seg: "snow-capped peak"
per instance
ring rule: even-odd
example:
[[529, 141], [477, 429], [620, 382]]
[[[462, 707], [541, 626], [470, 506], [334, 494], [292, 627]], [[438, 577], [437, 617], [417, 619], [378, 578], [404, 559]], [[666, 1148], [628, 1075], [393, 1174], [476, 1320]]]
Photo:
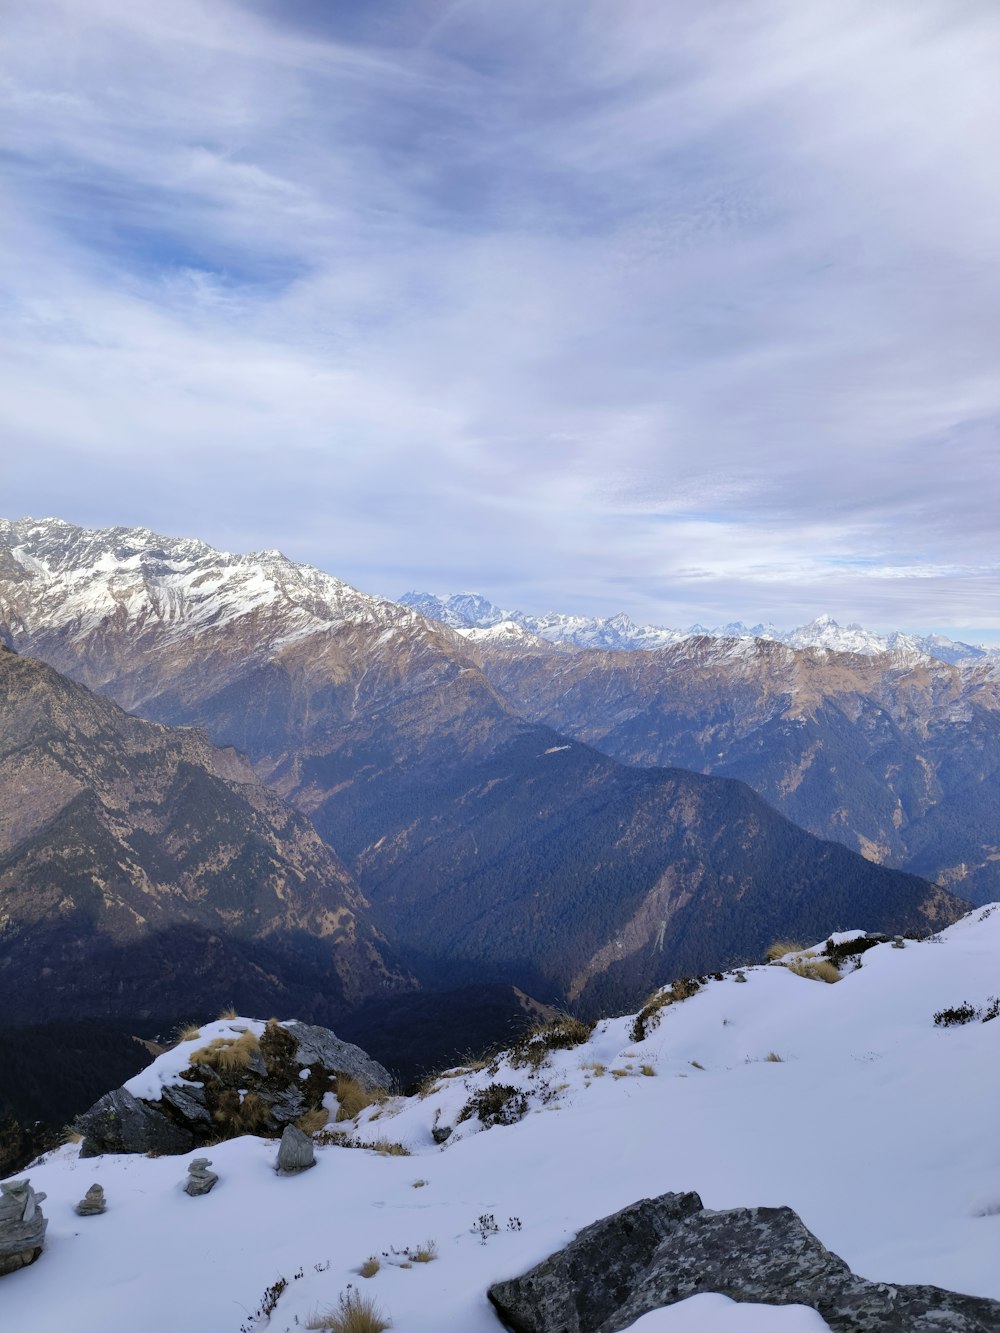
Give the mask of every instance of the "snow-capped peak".
[[478, 632], [502, 625], [517, 626], [549, 643], [575, 647], [626, 650], [662, 648], [694, 638], [736, 641], [759, 639], [778, 642], [794, 648], [818, 648], [867, 656], [891, 655], [898, 664], [935, 660], [951, 664], [1000, 659], [1000, 650], [974, 646], [937, 635], [920, 636], [897, 631], [882, 635], [853, 622], [843, 626], [829, 613], [823, 613], [800, 627], [785, 632], [766, 622], [749, 627], [740, 620], [711, 628], [696, 622], [684, 630], [652, 625], [636, 625], [624, 611], [607, 618], [551, 613], [539, 615], [502, 609], [480, 595], [468, 593], [442, 597], [426, 593], [408, 592], [399, 601], [479, 641], [513, 645], [516, 638], [509, 630], [487, 639]]
[[245, 617], [255, 616], [257, 642], [270, 647], [346, 622], [395, 627], [416, 623], [415, 613], [392, 602], [364, 594], [337, 578], [314, 567], [294, 562], [275, 549], [246, 553], [222, 552], [195, 538], [168, 538], [143, 527], [88, 530], [57, 519], [0, 520], [0, 547], [8, 551], [8, 567], [20, 567], [21, 576], [8, 581], [0, 612], [5, 621], [27, 633], [59, 629], [79, 638], [111, 619], [133, 624], [137, 631], [155, 625], [169, 637], [180, 637], [195, 629], [218, 630]]

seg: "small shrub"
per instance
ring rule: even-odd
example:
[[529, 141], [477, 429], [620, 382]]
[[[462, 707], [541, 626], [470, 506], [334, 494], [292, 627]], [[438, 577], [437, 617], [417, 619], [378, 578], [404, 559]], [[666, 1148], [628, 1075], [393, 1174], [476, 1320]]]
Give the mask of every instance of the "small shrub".
[[476, 1116], [486, 1128], [517, 1123], [528, 1111], [526, 1095], [511, 1085], [491, 1083], [470, 1098], [458, 1115], [457, 1122], [462, 1122]]
[[662, 1010], [671, 1004], [678, 1003], [693, 996], [702, 986], [698, 978], [679, 978], [672, 982], [668, 988], [655, 992], [647, 1001], [634, 1020], [630, 1030], [630, 1040], [634, 1042], [642, 1041], [659, 1023]]
[[500, 1229], [496, 1222], [493, 1214], [487, 1214], [483, 1213], [476, 1221], [471, 1229], [474, 1233], [478, 1235], [482, 1244], [485, 1244], [488, 1239], [493, 1235], [498, 1234]]
[[387, 1317], [374, 1300], [360, 1294], [350, 1285], [340, 1296], [337, 1305], [324, 1313], [318, 1312], [307, 1320], [306, 1328], [312, 1330], [327, 1330], [331, 1333], [382, 1333], [392, 1327], [391, 1320]]
[[429, 1182], [424, 1179], [418, 1179], [412, 1182], [412, 1187], [416, 1189], [427, 1186]]
[[963, 1004], [939, 1011], [934, 1014], [934, 1024], [938, 1026], [947, 1027], [967, 1024], [980, 1016], [980, 1011], [967, 1002]]
[[570, 1049], [587, 1042], [595, 1026], [594, 1022], [586, 1022], [568, 1014], [563, 1014], [551, 1022], [537, 1026], [524, 1035], [509, 1049], [509, 1063], [515, 1067], [527, 1066], [537, 1070], [544, 1062], [550, 1052], [563, 1049]]
[[990, 997], [987, 1002], [987, 1006], [983, 1011], [981, 1017], [983, 1023], [991, 1021], [1000, 1015], [1000, 998], [996, 997]]
[[372, 1278], [380, 1271], [381, 1263], [377, 1256], [370, 1256], [361, 1266], [359, 1270], [360, 1276], [366, 1279]]
[[838, 942], [828, 939], [823, 950], [824, 956], [837, 967], [848, 959], [858, 959], [860, 955], [879, 944], [889, 942], [889, 936], [877, 934], [870, 934], [858, 937], [854, 939]]
[[704, 1070], [705, 1067], [697, 1060], [693, 1060], [689, 1062], [691, 1066], [699, 1070], [705, 1071]]

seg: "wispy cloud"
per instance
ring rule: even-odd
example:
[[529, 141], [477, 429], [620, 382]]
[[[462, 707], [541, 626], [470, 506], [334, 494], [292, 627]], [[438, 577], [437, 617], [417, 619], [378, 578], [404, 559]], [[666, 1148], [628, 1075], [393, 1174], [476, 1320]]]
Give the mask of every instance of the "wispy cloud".
[[6, 253], [16, 255], [3, 291], [4, 511], [61, 513], [82, 522], [141, 522], [245, 548], [278, 546], [377, 591], [478, 586], [506, 604], [629, 613], [667, 623], [762, 617], [785, 623], [820, 609], [877, 624], [1000, 626], [996, 459], [1000, 416], [1000, 175], [995, 171], [1000, 14], [991, 0], [751, 0], [695, 6], [623, 0], [334, 6], [304, 0], [133, 5], [121, 0], [12, 0], [5, 11]]

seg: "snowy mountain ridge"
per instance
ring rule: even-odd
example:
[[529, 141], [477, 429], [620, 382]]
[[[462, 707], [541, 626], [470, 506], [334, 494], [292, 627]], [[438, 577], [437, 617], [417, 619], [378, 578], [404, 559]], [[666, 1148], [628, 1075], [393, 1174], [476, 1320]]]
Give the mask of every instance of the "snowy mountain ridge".
[[84, 636], [109, 618], [132, 623], [139, 631], [154, 623], [169, 636], [179, 637], [193, 629], [217, 629], [248, 616], [269, 621], [265, 637], [271, 649], [348, 622], [403, 630], [419, 622], [415, 613], [389, 601], [359, 592], [343, 581], [312, 566], [296, 563], [275, 550], [238, 554], [220, 552], [199, 539], [164, 537], [146, 528], [83, 529], [57, 518], [15, 520], [0, 520], [0, 568], [10, 585], [9, 605], [0, 604], [0, 616], [21, 631], [34, 632], [54, 627], [67, 628], [73, 637]]
[[816, 647], [871, 656], [887, 654], [916, 663], [929, 659], [955, 664], [1000, 659], [1000, 650], [948, 639], [940, 635], [912, 635], [898, 631], [883, 635], [854, 624], [842, 626], [831, 616], [822, 614], [807, 624], [785, 632], [763, 622], [750, 627], [740, 621], [710, 628], [697, 623], [684, 630], [648, 625], [636, 626], [625, 613], [605, 618], [550, 613], [538, 616], [499, 608], [480, 595], [468, 593], [442, 597], [427, 593], [407, 592], [399, 598], [400, 603], [444, 624], [476, 642], [487, 642], [497, 646], [515, 646], [529, 635], [552, 644], [584, 648], [628, 650], [664, 648], [698, 636], [722, 640], [764, 639], [796, 648]]
[[[500, 1333], [485, 1293], [491, 1283], [520, 1274], [566, 1244], [582, 1228], [640, 1198], [695, 1189], [710, 1209], [790, 1205], [820, 1240], [866, 1278], [889, 1284], [924, 1283], [1000, 1300], [1000, 1168], [994, 1146], [1000, 1082], [995, 962], [1000, 946], [1000, 905], [977, 910], [937, 936], [896, 946], [837, 933], [835, 963], [817, 957], [823, 946], [663, 993], [639, 1015], [604, 1020], [565, 1047], [541, 1034], [488, 1061], [426, 1080], [416, 1095], [393, 1097], [319, 1133], [316, 1168], [290, 1179], [274, 1174], [276, 1142], [246, 1135], [209, 1149], [219, 1183], [208, 1197], [190, 1200], [181, 1190], [190, 1155], [80, 1158], [78, 1144], [61, 1147], [23, 1173], [47, 1196], [48, 1246], [36, 1264], [0, 1281], [0, 1321], [21, 1333], [141, 1328], [147, 1333], [203, 1328], [293, 1333], [330, 1308], [350, 1289], [370, 1298], [406, 1333]], [[644, 1316], [632, 1327], [642, 1333], [820, 1333], [828, 1324], [808, 1306], [738, 1305], [708, 1292]], [[145, 1096], [177, 1080], [194, 1044], [243, 1030], [252, 1020], [222, 1019], [162, 1056], [129, 1086]], [[72, 1207], [96, 1179], [108, 1197], [107, 1215], [80, 1220]], [[840, 969], [837, 985], [798, 975], [821, 962]], [[265, 1288], [277, 1291], [268, 1317], [259, 1313]], [[358, 1273], [373, 1256], [373, 1276]]]

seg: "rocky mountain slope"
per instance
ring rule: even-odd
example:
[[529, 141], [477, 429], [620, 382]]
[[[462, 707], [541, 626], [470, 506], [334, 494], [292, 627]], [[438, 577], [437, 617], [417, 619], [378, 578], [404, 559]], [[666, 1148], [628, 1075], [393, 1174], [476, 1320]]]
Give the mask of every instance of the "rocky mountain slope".
[[546, 1002], [621, 1003], [665, 977], [753, 956], [781, 931], [817, 929], [820, 922], [859, 920], [869, 928], [920, 929], [955, 917], [957, 902], [920, 880], [876, 867], [789, 825], [742, 785], [680, 772], [639, 771], [517, 716], [478, 669], [475, 645], [409, 610], [365, 595], [279, 555], [235, 556], [139, 530], [90, 533], [55, 521], [23, 522], [0, 530], [8, 555], [0, 612], [14, 641], [156, 721], [203, 726], [216, 744], [234, 746], [250, 756], [260, 777], [305, 815], [347, 861], [371, 904], [372, 918], [426, 983], [437, 986], [486, 981], [514, 982]]
[[936, 634], [915, 635], [897, 631], [882, 635], [854, 623], [843, 627], [829, 614], [821, 614], [808, 623], [786, 632], [764, 623], [750, 627], [739, 621], [711, 628], [696, 623], [685, 630], [634, 624], [625, 613], [603, 618], [553, 613], [534, 615], [499, 608], [477, 593], [463, 593], [444, 597], [422, 592], [406, 592], [399, 602], [477, 641], [515, 644], [527, 635], [563, 647], [617, 649], [629, 651], [667, 647], [694, 638], [729, 639], [763, 639], [797, 648], [818, 647], [876, 657], [888, 653], [951, 663], [987, 661], [996, 666], [1000, 661], [1000, 649], [965, 643]]
[[[291, 1179], [275, 1174], [276, 1142], [248, 1135], [208, 1151], [218, 1182], [207, 1197], [188, 1198], [181, 1187], [193, 1156], [110, 1155], [81, 1161], [78, 1145], [67, 1145], [28, 1171], [33, 1188], [46, 1192], [47, 1246], [35, 1264], [0, 1280], [0, 1317], [19, 1333], [101, 1333], [118, 1327], [163, 1333], [199, 1328], [294, 1333], [354, 1291], [408, 1333], [499, 1333], [501, 1326], [486, 1291], [524, 1275], [584, 1233], [571, 1278], [581, 1321], [554, 1327], [636, 1329], [638, 1333], [811, 1333], [855, 1327], [925, 1333], [945, 1327], [994, 1333], [999, 1288], [1000, 1182], [991, 1150], [1000, 1085], [1000, 1021], [994, 1020], [999, 909], [978, 911], [936, 937], [899, 948], [847, 934], [834, 939], [840, 981], [824, 985], [778, 962], [719, 977], [647, 1014], [600, 1021], [593, 1030], [551, 1026], [477, 1070], [464, 1068], [427, 1082], [418, 1095], [373, 1104], [329, 1126], [316, 1140], [316, 1166]], [[703, 1234], [679, 1226], [664, 1256], [650, 1205], [636, 1209], [643, 1225], [610, 1227], [599, 1245], [588, 1227], [640, 1201], [695, 1191], [713, 1217], [687, 1199], [683, 1212]], [[136, 1086], [140, 1096], [176, 1083], [187, 1059], [184, 1047], [160, 1057]], [[73, 1207], [95, 1180], [107, 1196], [107, 1214], [81, 1219]], [[839, 1294], [864, 1287], [872, 1303], [853, 1304], [848, 1323], [826, 1284], [840, 1273]], [[928, 1284], [972, 1299], [922, 1292], [926, 1314], [912, 1308], [906, 1286]], [[623, 1271], [630, 1236], [637, 1249], [616, 1294], [601, 1278]], [[790, 1225], [789, 1207], [828, 1252]], [[754, 1287], [745, 1280], [748, 1257], [758, 1278], [772, 1278]], [[876, 1286], [845, 1278], [839, 1260]], [[754, 1243], [736, 1245], [738, 1219]], [[604, 1324], [624, 1304], [631, 1317]]]
[[628, 763], [673, 765], [743, 780], [792, 820], [822, 837], [838, 840], [871, 858], [925, 876], [977, 902], [1000, 893], [1000, 681], [986, 662], [960, 667], [893, 654], [871, 657], [819, 648], [797, 649], [762, 640], [715, 640], [701, 638], [649, 653], [583, 651], [570, 654], [477, 643], [478, 658], [491, 681], [515, 709]]
[[259, 782], [247, 761], [233, 751], [219, 751], [196, 731], [170, 729], [135, 718], [45, 665], [4, 648], [0, 650], [0, 1008], [9, 1024], [90, 1016], [171, 1017], [251, 997], [261, 1007], [294, 1002], [306, 1013], [335, 1015], [388, 987], [410, 984], [367, 919], [364, 899], [350, 874], [306, 820]]

